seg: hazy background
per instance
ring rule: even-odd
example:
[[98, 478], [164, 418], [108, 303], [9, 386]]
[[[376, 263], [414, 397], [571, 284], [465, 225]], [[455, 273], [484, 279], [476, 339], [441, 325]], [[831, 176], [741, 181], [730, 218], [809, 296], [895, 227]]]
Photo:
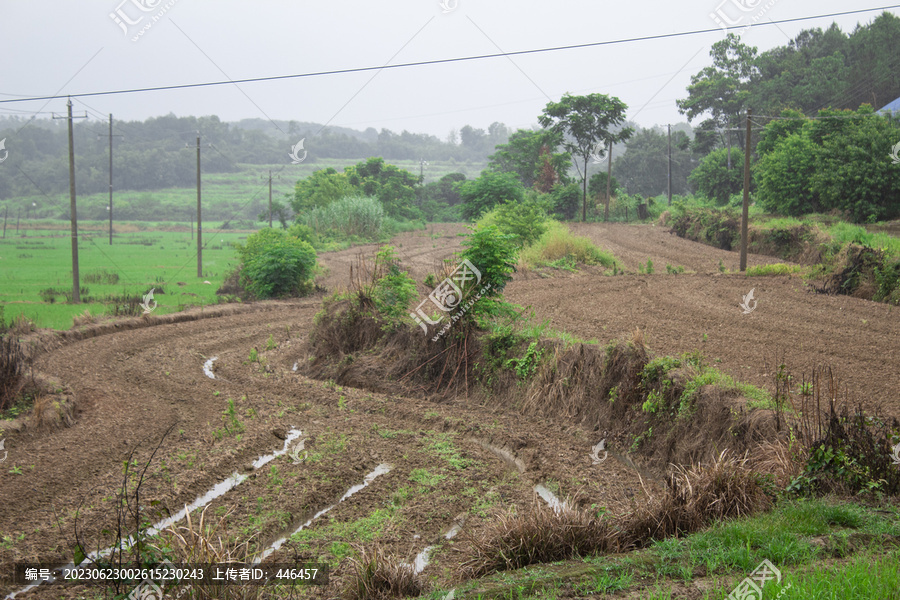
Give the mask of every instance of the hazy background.
[[[50, 0], [41, 3], [0, 0], [0, 36], [6, 53], [0, 67], [0, 100], [22, 97], [93, 92], [348, 69], [606, 41], [718, 27], [710, 15], [719, 7], [725, 14], [743, 16], [741, 24], [779, 20], [885, 5], [872, 2], [848, 4], [837, 0], [743, 0], [749, 11], [741, 14], [731, 0], [679, 2], [571, 0], [562, 2], [445, 0], [446, 13], [437, 0], [395, 0], [391, 2], [330, 1], [142, 0], [147, 13], [139, 9], [140, 0]], [[76, 99], [74, 108], [130, 120], [162, 115], [216, 115], [228, 122], [250, 117], [294, 120], [344, 126], [430, 133], [445, 139], [450, 130], [466, 124], [484, 128], [497, 120], [514, 128], [532, 126], [545, 104], [567, 92], [617, 95], [629, 105], [628, 118], [644, 126], [684, 121], [674, 102], [683, 97], [691, 75], [710, 63], [709, 46], [725, 34], [717, 32], [519, 56], [371, 72], [341, 74], [206, 88], [107, 95]], [[786, 43], [803, 28], [825, 27], [836, 20], [846, 33], [878, 16], [872, 13], [750, 28], [743, 41], [764, 50]], [[65, 99], [0, 104], [0, 115], [48, 116], [65, 110]], [[109, 16], [117, 12], [139, 23], [124, 30]], [[131, 39], [161, 11], [165, 12], [135, 42]]]

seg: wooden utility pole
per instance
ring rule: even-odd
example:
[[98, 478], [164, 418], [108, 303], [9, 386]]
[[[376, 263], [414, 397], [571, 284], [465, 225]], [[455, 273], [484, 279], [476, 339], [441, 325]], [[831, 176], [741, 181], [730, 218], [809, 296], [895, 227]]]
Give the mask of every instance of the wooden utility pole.
[[606, 197], [606, 203], [605, 208], [604, 221], [608, 221], [609, 211], [609, 206], [611, 199], [611, 177], [612, 155], [612, 143], [611, 139], [609, 143], [608, 156], [608, 170], [607, 174]]
[[200, 136], [198, 131], [196, 143], [197, 171], [196, 186], [197, 184], [197, 277], [202, 279], [202, 229], [201, 194], [201, 161]]
[[670, 123], [667, 127], [668, 131], [668, 154], [667, 185], [667, 193], [668, 205], [671, 205], [672, 201], [672, 164], [671, 141], [671, 127]]
[[[73, 121], [73, 105], [70, 97], [67, 103], [67, 117], [58, 117], [53, 114], [53, 119], [63, 118], [67, 118], [68, 124], [69, 165], [70, 179], [70, 208], [71, 230], [72, 264], [73, 284], [72, 304], [80, 304], [80, 289], [78, 247], [77, 220], [74, 144]], [[87, 118], [86, 114], [76, 118]]]
[[113, 137], [125, 137], [120, 135], [115, 135], [112, 133], [113, 129], [113, 115], [109, 113], [109, 131], [108, 135], [109, 145], [109, 202], [108, 206], [109, 218], [109, 245], [112, 245], [113, 241]]
[[741, 234], [740, 272], [746, 271], [747, 263], [748, 241], [749, 196], [750, 178], [751, 129], [751, 119], [752, 111], [749, 107], [747, 111], [746, 132], [746, 136], [744, 158], [744, 171], [743, 194], [742, 211]]

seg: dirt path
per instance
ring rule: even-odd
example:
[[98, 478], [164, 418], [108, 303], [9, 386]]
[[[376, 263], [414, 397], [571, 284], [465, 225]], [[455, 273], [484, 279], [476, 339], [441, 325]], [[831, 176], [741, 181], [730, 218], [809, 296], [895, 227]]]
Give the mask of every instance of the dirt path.
[[[683, 266], [685, 270], [700, 273], [718, 273], [720, 261], [724, 269], [737, 271], [739, 267], [739, 253], [722, 250], [681, 238], [676, 235], [668, 228], [657, 225], [593, 223], [589, 224], [574, 223], [569, 225], [574, 233], [588, 237], [597, 245], [611, 252], [625, 264], [626, 270], [637, 272], [639, 264], [652, 260], [656, 273], [666, 273], [666, 265], [670, 264], [674, 267]], [[751, 254], [748, 257], [748, 266], [781, 262], [785, 261], [773, 257]]]

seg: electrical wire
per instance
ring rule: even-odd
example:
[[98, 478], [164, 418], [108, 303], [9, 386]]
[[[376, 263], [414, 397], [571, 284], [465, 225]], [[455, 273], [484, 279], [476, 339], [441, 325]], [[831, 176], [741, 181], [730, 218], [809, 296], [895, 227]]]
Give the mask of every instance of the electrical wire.
[[[184, 89], [263, 82], [376, 71], [387, 69], [397, 69], [474, 61], [481, 60], [588, 48], [675, 38], [719, 32], [723, 29], [713, 28], [644, 36], [578, 44], [450, 58], [418, 61], [388, 65], [361, 67], [285, 75], [246, 78], [242, 79], [122, 89], [61, 95], [41, 96], [0, 100], [0, 104], [31, 101], [86, 97]], [[753, 27], [760, 27], [878, 11], [900, 8], [900, 4], [881, 7], [847, 11], [757, 23]]]

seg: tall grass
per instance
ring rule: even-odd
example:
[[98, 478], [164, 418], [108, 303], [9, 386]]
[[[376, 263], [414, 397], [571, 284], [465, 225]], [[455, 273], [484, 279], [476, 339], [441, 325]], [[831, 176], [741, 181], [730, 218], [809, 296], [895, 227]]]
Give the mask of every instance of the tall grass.
[[378, 239], [385, 217], [383, 206], [376, 198], [361, 196], [347, 196], [326, 206], [313, 209], [305, 218], [305, 224], [313, 229], [317, 235], [332, 235], [336, 234], [342, 237], [352, 237], [373, 240]]
[[842, 244], [850, 242], [871, 247], [877, 249], [883, 250], [888, 254], [892, 256], [900, 256], [900, 238], [895, 237], [883, 232], [868, 232], [864, 227], [844, 222], [839, 222], [829, 227], [827, 230], [833, 241]]
[[587, 237], [573, 235], [564, 224], [550, 220], [548, 229], [534, 243], [523, 249], [520, 253], [520, 259], [527, 264], [533, 266], [542, 266], [564, 259], [571, 260], [575, 263], [594, 265], [598, 264], [611, 269], [617, 264], [614, 256], [610, 253], [599, 248]]

